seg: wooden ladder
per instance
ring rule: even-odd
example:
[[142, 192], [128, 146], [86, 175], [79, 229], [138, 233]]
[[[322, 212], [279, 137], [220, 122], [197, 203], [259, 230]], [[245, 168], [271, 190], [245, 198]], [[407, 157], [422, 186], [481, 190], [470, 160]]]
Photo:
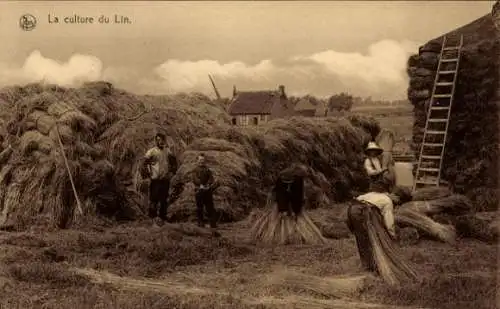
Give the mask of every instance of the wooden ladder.
[[427, 109], [427, 115], [423, 138], [419, 153], [418, 162], [413, 187], [413, 191], [423, 187], [435, 186], [437, 187], [446, 182], [441, 179], [441, 174], [451, 112], [460, 61], [462, 46], [463, 48], [463, 36], [461, 36], [458, 45], [452, 46], [446, 46], [447, 40], [446, 35], [443, 40], [430, 103]]

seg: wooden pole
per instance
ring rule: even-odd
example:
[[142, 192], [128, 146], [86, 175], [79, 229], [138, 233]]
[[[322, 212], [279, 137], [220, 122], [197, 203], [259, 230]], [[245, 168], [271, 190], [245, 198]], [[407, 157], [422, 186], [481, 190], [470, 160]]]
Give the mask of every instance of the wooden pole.
[[214, 89], [214, 91], [216, 95], [217, 99], [219, 99], [220, 101], [221, 97], [216, 86], [214, 81], [211, 75], [209, 74], [208, 76]]
[[77, 204], [77, 208], [81, 216], [82, 214], [83, 216], [83, 209], [78, 195], [76, 189], [70, 169], [68, 161], [65, 153], [63, 144], [60, 135], [58, 124], [56, 122], [56, 131], [60, 148], [64, 159], [65, 164], [69, 177], [72, 187], [73, 191]]

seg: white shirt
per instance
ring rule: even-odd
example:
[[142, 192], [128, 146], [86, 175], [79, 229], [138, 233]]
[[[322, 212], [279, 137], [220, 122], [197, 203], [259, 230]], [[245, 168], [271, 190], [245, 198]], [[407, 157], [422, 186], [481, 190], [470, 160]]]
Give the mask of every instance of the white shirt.
[[377, 157], [371, 158], [373, 157], [367, 157], [364, 162], [364, 166], [369, 176], [371, 176], [379, 174], [382, 170], [381, 164], [379, 159]]
[[393, 208], [393, 203], [390, 197], [385, 193], [370, 192], [365, 194], [361, 195], [356, 198], [359, 201], [364, 201], [374, 205], [375, 206], [380, 209], [382, 215], [384, 220], [384, 223], [389, 233], [393, 236], [395, 236], [395, 225], [393, 212], [394, 206]]
[[156, 146], [147, 151], [145, 158], [148, 159], [153, 159], [150, 166], [151, 172], [151, 179], [161, 179], [167, 176], [169, 170], [169, 166], [168, 157], [170, 153], [169, 149], [165, 146], [162, 150]]

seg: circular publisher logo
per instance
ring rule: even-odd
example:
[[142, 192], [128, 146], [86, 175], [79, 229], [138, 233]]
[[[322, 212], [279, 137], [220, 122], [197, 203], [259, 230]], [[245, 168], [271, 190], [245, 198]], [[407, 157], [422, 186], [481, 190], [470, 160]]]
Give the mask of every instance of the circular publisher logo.
[[36, 26], [37, 22], [36, 18], [33, 15], [29, 14], [25, 14], [21, 16], [19, 23], [20, 28], [25, 31], [29, 31], [33, 30]]

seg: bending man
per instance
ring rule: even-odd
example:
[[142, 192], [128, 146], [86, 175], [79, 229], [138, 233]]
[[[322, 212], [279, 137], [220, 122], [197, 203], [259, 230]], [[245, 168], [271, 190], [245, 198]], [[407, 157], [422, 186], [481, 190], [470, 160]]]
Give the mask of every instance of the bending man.
[[413, 271], [402, 258], [397, 246], [394, 218], [394, 204], [401, 204], [411, 199], [411, 195], [403, 189], [399, 189], [390, 195], [387, 191], [387, 184], [378, 184], [373, 186], [372, 191], [368, 193], [358, 196], [351, 204], [348, 209], [348, 219], [347, 223], [351, 231], [355, 236], [362, 265], [364, 270], [377, 273], [390, 284], [397, 284], [402, 280], [409, 279], [415, 279], [416, 275]]

